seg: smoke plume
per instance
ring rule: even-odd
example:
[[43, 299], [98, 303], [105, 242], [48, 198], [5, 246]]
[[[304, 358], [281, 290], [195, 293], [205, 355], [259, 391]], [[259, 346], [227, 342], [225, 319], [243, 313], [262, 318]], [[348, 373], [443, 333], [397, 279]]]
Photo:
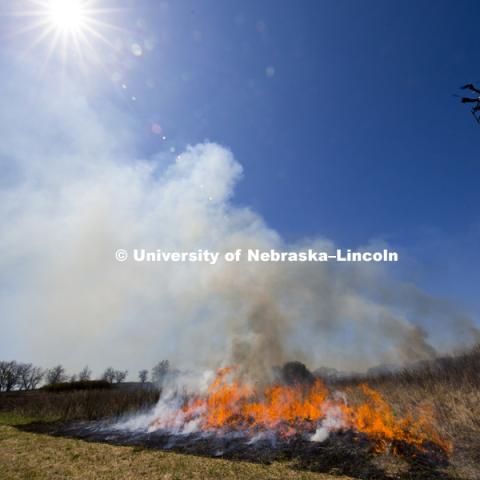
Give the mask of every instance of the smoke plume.
[[431, 358], [443, 340], [432, 335], [433, 322], [440, 322], [445, 336], [461, 343], [475, 330], [470, 319], [448, 302], [431, 297], [411, 284], [400, 283], [383, 265], [364, 264], [218, 263], [214, 265], [195, 263], [186, 264], [117, 262], [113, 256], [117, 248], [186, 251], [201, 249], [223, 252], [250, 248], [288, 250], [300, 248], [334, 251], [334, 243], [320, 236], [289, 245], [259, 214], [232, 201], [235, 187], [242, 177], [242, 167], [226, 147], [208, 142], [188, 147], [176, 157], [138, 158], [135, 133], [128, 120], [113, 110], [96, 111], [71, 85], [56, 98], [47, 92], [24, 93], [21, 103], [14, 103], [22, 86], [4, 84], [5, 106], [0, 113], [4, 139], [0, 146], [2, 177], [0, 203], [2, 223], [0, 272], [3, 329], [1, 349], [13, 357], [49, 366], [62, 361], [69, 369], [79, 369], [87, 362], [98, 371], [111, 364], [135, 372], [165, 357], [181, 368], [238, 363], [246, 374], [264, 378], [273, 366], [296, 358], [311, 367], [326, 365], [344, 369], [363, 368], [379, 363]]

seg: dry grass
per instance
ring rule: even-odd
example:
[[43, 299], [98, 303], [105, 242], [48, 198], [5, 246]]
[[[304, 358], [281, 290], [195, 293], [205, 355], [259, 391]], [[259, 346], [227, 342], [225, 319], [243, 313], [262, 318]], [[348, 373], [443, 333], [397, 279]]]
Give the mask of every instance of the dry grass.
[[131, 412], [137, 412], [152, 406], [159, 400], [159, 391], [150, 389], [133, 389], [114, 388], [106, 390], [87, 390], [56, 392], [49, 392], [41, 390], [25, 392], [0, 393], [0, 412], [12, 412], [25, 417], [34, 417], [52, 420], [58, 419], [65, 420], [93, 420], [101, 418], [118, 416]]
[[[0, 479], [5, 480], [42, 480], [79, 479], [104, 480], [140, 479], [150, 480], [230, 479], [259, 480], [265, 479], [292, 480], [341, 480], [349, 477], [334, 477], [323, 474], [298, 471], [283, 463], [268, 465], [214, 459], [148, 450], [131, 447], [123, 447], [100, 444], [23, 432], [9, 426], [0, 424]], [[7, 417], [3, 415], [3, 422], [28, 421], [19, 417]]]
[[[23, 432], [4, 425], [0, 430], [0, 478], [157, 478], [171, 479], [178, 478], [333, 478], [325, 475], [296, 470], [283, 463], [269, 466], [204, 458], [124, 447], [84, 443], [80, 441], [64, 439]], [[343, 389], [365, 382], [381, 392], [396, 412], [402, 414], [418, 407], [429, 407], [434, 414], [434, 421], [441, 436], [452, 444], [450, 478], [480, 479], [480, 347], [462, 355], [438, 360], [413, 369], [366, 378], [350, 378], [329, 382], [332, 389]], [[26, 422], [25, 417], [34, 417], [38, 420], [59, 419], [65, 420], [82, 419], [96, 419], [108, 416], [115, 416], [149, 407], [158, 400], [158, 391], [119, 390], [65, 392], [59, 393], [38, 392], [0, 394], [0, 423], [9, 423]]]
[[480, 345], [469, 352], [453, 357], [448, 357], [427, 363], [414, 369], [408, 369], [392, 374], [386, 374], [368, 378], [352, 378], [334, 382], [331, 386], [341, 388], [367, 381], [369, 385], [380, 391], [397, 412], [404, 413], [416, 407], [426, 408], [433, 412], [435, 426], [441, 436], [452, 444], [451, 464], [457, 475], [463, 478], [480, 479]]

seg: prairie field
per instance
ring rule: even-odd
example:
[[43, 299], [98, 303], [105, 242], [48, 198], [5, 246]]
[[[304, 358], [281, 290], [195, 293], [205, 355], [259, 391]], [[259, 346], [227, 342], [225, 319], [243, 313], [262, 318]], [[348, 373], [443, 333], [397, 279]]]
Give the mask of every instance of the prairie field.
[[351, 376], [347, 378], [324, 379], [330, 390], [355, 392], [355, 387], [366, 382], [382, 395], [397, 415], [409, 411], [412, 406], [427, 406], [439, 434], [450, 446], [448, 464], [431, 470], [412, 461], [408, 464], [401, 458], [391, 452], [373, 455], [368, 467], [349, 465], [350, 457], [340, 450], [329, 454], [328, 460], [304, 463], [293, 457], [278, 461], [230, 459], [160, 450], [141, 446], [115, 445], [47, 434], [49, 425], [64, 424], [74, 421], [94, 421], [147, 410], [158, 402], [159, 390], [114, 388], [108, 389], [14, 392], [0, 393], [0, 467], [2, 479], [99, 478], [147, 478], [177, 479], [198, 478], [293, 479], [372, 478], [380, 480], [438, 478], [444, 480], [463, 479], [480, 480], [480, 349], [476, 348], [464, 354], [438, 359], [409, 369], [368, 376]]
[[215, 479], [233, 479], [323, 480], [349, 478], [344, 476], [332, 476], [319, 473], [299, 471], [284, 463], [264, 464], [223, 460], [151, 450], [135, 447], [109, 445], [101, 443], [91, 443], [73, 439], [54, 437], [22, 431], [16, 427], [37, 419], [10, 414], [1, 414], [0, 419], [0, 476], [3, 480], [100, 479], [104, 480], [117, 479], [133, 480], [137, 478], [162, 480]]

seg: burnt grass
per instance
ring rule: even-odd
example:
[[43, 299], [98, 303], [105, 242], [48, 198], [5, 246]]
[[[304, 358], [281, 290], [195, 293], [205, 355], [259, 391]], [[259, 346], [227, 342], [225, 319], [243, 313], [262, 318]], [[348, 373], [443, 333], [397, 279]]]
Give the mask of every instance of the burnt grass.
[[107, 421], [92, 421], [88, 422], [57, 422], [51, 423], [41, 422], [18, 426], [19, 430], [78, 439], [90, 442], [101, 442], [117, 445], [135, 446], [139, 449], [156, 449], [212, 458], [219, 458], [269, 464], [275, 461], [288, 461], [294, 469], [311, 471], [337, 475], [345, 475], [361, 479], [391, 480], [396, 479], [429, 479], [452, 480], [456, 478], [445, 473], [445, 468], [449, 466], [449, 461], [444, 451], [433, 443], [424, 445], [422, 451], [408, 444], [400, 443], [392, 445], [403, 462], [402, 468], [392, 471], [392, 462], [384, 462], [384, 466], [377, 464], [378, 455], [374, 451], [374, 446], [365, 435], [349, 431], [332, 433], [324, 442], [312, 442], [299, 435], [284, 439], [278, 438], [274, 441], [267, 439], [251, 442], [246, 438], [231, 435], [221, 436], [200, 434], [176, 435], [159, 431], [149, 433], [129, 431], [112, 427], [112, 423]]

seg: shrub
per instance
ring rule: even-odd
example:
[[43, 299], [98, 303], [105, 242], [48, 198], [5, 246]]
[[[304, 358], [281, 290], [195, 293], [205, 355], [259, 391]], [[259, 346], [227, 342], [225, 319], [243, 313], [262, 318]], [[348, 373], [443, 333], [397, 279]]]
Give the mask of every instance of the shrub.
[[81, 390], [104, 389], [108, 389], [112, 388], [112, 384], [105, 380], [84, 380], [80, 381], [68, 382], [63, 382], [46, 385], [40, 389], [49, 392], [61, 392]]

